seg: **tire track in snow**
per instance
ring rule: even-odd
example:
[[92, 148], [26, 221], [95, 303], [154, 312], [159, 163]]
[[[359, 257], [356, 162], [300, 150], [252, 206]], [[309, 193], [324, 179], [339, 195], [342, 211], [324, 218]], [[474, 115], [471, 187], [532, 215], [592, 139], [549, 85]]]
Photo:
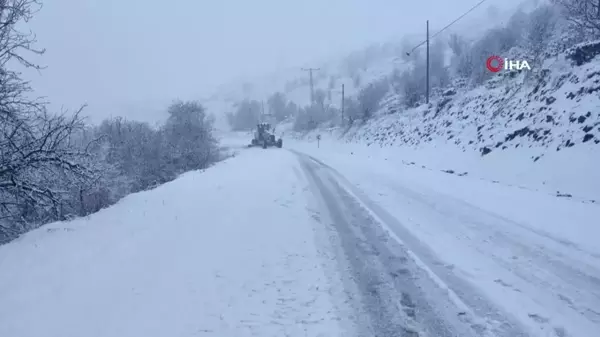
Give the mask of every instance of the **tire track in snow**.
[[[570, 254], [561, 251], [557, 245], [565, 245], [554, 238], [497, 214], [487, 211], [455, 198], [440, 194], [424, 195], [392, 181], [385, 180], [385, 185], [405, 197], [426, 207], [428, 212], [436, 216], [459, 233], [469, 233], [469, 239], [466, 244], [473, 247], [482, 256], [486, 256], [502, 268], [520, 279], [516, 288], [512, 281], [507, 283], [499, 278], [495, 282], [519, 292], [525, 287], [529, 289], [527, 293], [545, 292], [554, 295], [555, 299], [553, 302], [556, 307], [567, 306], [579, 313], [591, 322], [599, 323], [600, 316], [597, 306], [600, 294], [600, 272], [592, 263], [596, 256], [576, 246], [569, 247], [575, 252], [583, 254], [579, 256], [580, 260]], [[561, 336], [562, 326], [553, 326], [552, 322], [534, 312], [529, 312], [529, 318], [546, 330], [556, 330], [556, 335]], [[581, 322], [579, 326], [584, 326], [589, 322]], [[555, 300], [564, 301], [560, 304]], [[581, 258], [585, 256], [585, 261]]]
[[321, 212], [326, 213], [330, 225], [339, 237], [344, 255], [336, 258], [347, 261], [348, 272], [356, 286], [358, 306], [358, 315], [366, 315], [368, 319], [368, 335], [397, 337], [492, 336], [499, 331], [504, 331], [498, 336], [521, 336], [513, 329], [500, 329], [493, 332], [483, 324], [476, 324], [472, 318], [452, 303], [444, 289], [436, 288], [431, 281], [415, 263], [408, 251], [385, 230], [359, 200], [340, 185], [330, 168], [305, 155], [297, 153], [303, 170], [315, 195], [322, 201]]

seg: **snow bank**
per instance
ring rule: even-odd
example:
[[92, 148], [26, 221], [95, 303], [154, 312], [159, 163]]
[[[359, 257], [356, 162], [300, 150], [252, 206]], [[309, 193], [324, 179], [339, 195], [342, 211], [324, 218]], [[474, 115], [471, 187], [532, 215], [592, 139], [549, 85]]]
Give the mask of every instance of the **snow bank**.
[[297, 163], [291, 153], [247, 150], [203, 172], [191, 172], [151, 191], [130, 195], [115, 205], [84, 219], [51, 224], [29, 233], [11, 243], [0, 247], [0, 336], [29, 337], [89, 337], [190, 336], [207, 335], [224, 337], [261, 336], [343, 336], [331, 296], [333, 286], [327, 280], [318, 248], [314, 241], [314, 221], [306, 210], [307, 200], [295, 171], [291, 167]]
[[[347, 143], [323, 133], [321, 143], [326, 152], [344, 154], [353, 154], [363, 158], [375, 158], [397, 167], [408, 165], [413, 165], [424, 170], [449, 172], [469, 180], [476, 179], [493, 183], [534, 191], [561, 198], [565, 197], [582, 202], [600, 204], [600, 154], [598, 146], [584, 144], [564, 151], [551, 151], [534, 162], [531, 157], [539, 152], [535, 149], [524, 148], [498, 151], [482, 157], [480, 153], [472, 151], [465, 151], [452, 145], [444, 144], [423, 144], [417, 147], [400, 146], [384, 147], [354, 143]], [[313, 149], [318, 147], [316, 139], [306, 138], [300, 143], [303, 148]]]

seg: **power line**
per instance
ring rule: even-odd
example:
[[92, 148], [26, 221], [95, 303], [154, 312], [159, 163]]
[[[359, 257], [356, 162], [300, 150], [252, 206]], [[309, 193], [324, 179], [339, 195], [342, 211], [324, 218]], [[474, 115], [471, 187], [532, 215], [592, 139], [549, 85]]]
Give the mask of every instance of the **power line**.
[[[429, 65], [430, 67], [430, 40], [440, 34], [447, 29], [473, 11], [488, 0], [481, 0], [476, 4], [464, 13], [448, 24], [440, 30], [434, 34], [430, 36], [429, 31], [429, 20], [427, 20], [426, 35], [426, 40], [418, 44], [414, 47], [408, 52], [406, 52], [407, 57], [408, 56], [419, 47], [425, 44], [427, 45], [426, 58], [426, 104], [429, 104], [430, 85], [429, 81], [430, 71]], [[407, 64], [413, 60], [407, 60], [400, 65]]]
[[[431, 36], [429, 39], [431, 39], [438, 35], [460, 20], [473, 11], [481, 5], [488, 0], [481, 0], [480, 2], [476, 4], [467, 11], [451, 22], [443, 28]], [[427, 40], [424, 40], [413, 48], [412, 48], [410, 52], [407, 52], [408, 56], [409, 55], [415, 50], [422, 45], [427, 43]]]

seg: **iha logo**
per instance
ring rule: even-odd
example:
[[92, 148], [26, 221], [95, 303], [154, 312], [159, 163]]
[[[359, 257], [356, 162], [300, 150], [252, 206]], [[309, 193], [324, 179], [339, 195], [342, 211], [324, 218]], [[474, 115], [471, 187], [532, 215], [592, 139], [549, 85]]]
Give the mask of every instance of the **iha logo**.
[[488, 70], [495, 73], [501, 70], [519, 70], [519, 71], [524, 69], [531, 70], [530, 66], [526, 60], [510, 60], [506, 58], [502, 58], [498, 56], [490, 56], [486, 62], [486, 66]]

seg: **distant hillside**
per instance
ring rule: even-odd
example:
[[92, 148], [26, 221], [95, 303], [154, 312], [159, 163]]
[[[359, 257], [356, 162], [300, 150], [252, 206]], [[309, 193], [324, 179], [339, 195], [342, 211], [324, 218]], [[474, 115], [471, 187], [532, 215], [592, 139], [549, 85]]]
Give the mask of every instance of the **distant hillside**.
[[[327, 95], [327, 104], [338, 109], [341, 105], [341, 87], [344, 83], [346, 97], [356, 96], [359, 91], [378, 79], [388, 77], [394, 73], [406, 70], [409, 66], [404, 58], [404, 50], [407, 46], [412, 47], [423, 40], [425, 36], [405, 36], [387, 43], [370, 45], [361, 50], [316, 64], [303, 65], [269, 74], [261, 78], [242, 80], [222, 85], [210, 96], [203, 100], [203, 104], [207, 107], [209, 111], [218, 117], [218, 125], [222, 128], [226, 128], [227, 124], [224, 113], [229, 112], [235, 109], [235, 104], [245, 99], [265, 101], [275, 92], [283, 92], [289, 100], [300, 106], [307, 106], [310, 102], [310, 89], [308, 73], [300, 69], [304, 66], [317, 67], [321, 70], [314, 72], [314, 90], [323, 90]], [[482, 32], [496, 25], [505, 23], [513, 14], [516, 9], [512, 8], [502, 11], [491, 5], [487, 10], [483, 7], [471, 17], [454, 25], [449, 32], [459, 33], [466, 38], [473, 40], [478, 38]], [[536, 1], [526, 1], [518, 7], [529, 11]], [[444, 39], [443, 35], [438, 39]]]
[[[534, 76], [528, 77], [526, 72], [499, 75], [484, 86], [473, 89], [450, 89], [429, 104], [391, 114], [382, 114], [364, 124], [347, 127], [319, 128], [309, 132], [297, 133], [295, 137], [313, 142], [319, 133], [322, 137], [322, 146], [332, 146], [331, 142], [340, 143], [339, 151], [365, 152], [369, 155], [383, 155], [387, 157], [398, 157], [407, 165], [417, 165], [425, 169], [441, 170], [445, 172], [543, 192], [560, 197], [600, 204], [600, 40], [576, 46], [546, 61], [543, 68]], [[390, 107], [383, 106], [382, 113]], [[295, 133], [287, 131], [288, 136]]]
[[[540, 156], [548, 149], [558, 151], [583, 143], [600, 144], [600, 56], [578, 65], [580, 55], [585, 49], [591, 55], [600, 55], [600, 40], [580, 45], [545, 62], [542, 69], [532, 76], [525, 70], [517, 74], [506, 72], [487, 82], [485, 86], [470, 90], [458, 90], [450, 89], [428, 106], [424, 105], [414, 109], [406, 110], [399, 114], [387, 115], [359, 128], [355, 128], [345, 136], [350, 139], [368, 144], [387, 145], [397, 144], [416, 145], [425, 142], [440, 142], [451, 143], [465, 150], [476, 150], [485, 155], [493, 151], [522, 146], [539, 148]], [[390, 108], [384, 105], [382, 109]]]
[[[241, 115], [259, 104], [235, 105], [242, 99], [267, 100], [275, 92], [280, 92], [299, 107], [287, 105], [284, 113], [278, 116], [280, 131], [310, 141], [320, 134], [325, 143], [348, 144], [351, 153], [361, 146], [373, 153], [384, 147], [386, 155], [402, 156], [407, 163], [455, 172], [468, 172], [481, 178], [541, 190], [554, 195], [571, 196], [586, 201], [600, 202], [600, 56], [600, 32], [588, 26], [572, 25], [579, 18], [553, 2], [528, 1], [518, 9], [493, 15], [497, 20], [493, 23], [489, 16], [479, 14], [479, 29], [457, 35], [454, 31], [432, 40], [430, 104], [425, 104], [425, 71], [423, 53], [418, 51], [407, 57], [404, 52], [415, 43], [406, 39], [370, 47], [324, 66], [316, 77], [315, 86], [322, 96], [316, 103], [308, 107], [309, 95], [308, 76], [295, 69], [295, 77], [275, 77], [263, 84], [246, 85], [245, 93], [235, 89], [214, 96], [212, 102], [225, 111], [236, 111]], [[491, 72], [485, 68], [486, 58], [493, 55], [515, 60], [527, 59], [532, 66], [532, 70]], [[340, 110], [342, 82], [345, 86], [346, 99], [344, 116]], [[252, 115], [248, 120], [253, 121], [259, 115]]]

